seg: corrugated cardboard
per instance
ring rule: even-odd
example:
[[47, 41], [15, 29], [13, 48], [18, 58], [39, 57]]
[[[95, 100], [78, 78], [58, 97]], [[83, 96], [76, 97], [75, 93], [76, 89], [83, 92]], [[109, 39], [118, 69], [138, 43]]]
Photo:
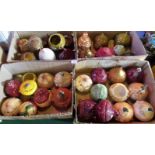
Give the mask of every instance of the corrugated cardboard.
[[[14, 31], [16, 32], [12, 32], [12, 36], [11, 43], [9, 49], [7, 58], [7, 62], [16, 62], [21, 60], [14, 60], [14, 55], [18, 52], [17, 43], [18, 39], [23, 38], [27, 38], [31, 36], [31, 35], [35, 35], [42, 38], [43, 37], [49, 36], [50, 35], [54, 33], [56, 33], [56, 31], [16, 31], [18, 32]], [[59, 33], [66, 34], [73, 34], [74, 44], [75, 42], [75, 33], [70, 31], [65, 31], [67, 32], [65, 32], [63, 31]], [[75, 59], [77, 59], [77, 53], [75, 53]], [[76, 46], [74, 50], [77, 51]]]
[[[49, 62], [37, 61], [33, 61], [31, 62], [19, 62], [8, 64], [3, 64], [0, 71], [0, 102], [2, 102], [2, 101], [6, 96], [4, 92], [4, 85], [6, 80], [8, 80], [12, 79], [13, 75], [14, 75], [27, 72], [32, 72], [36, 73], [43, 72], [49, 72], [53, 74], [54, 74], [60, 71], [65, 71], [72, 72], [74, 77], [73, 67], [74, 69], [74, 64], [71, 63], [71, 61], [59, 61]], [[29, 120], [34, 119], [49, 119], [54, 118], [59, 119], [72, 118], [73, 108], [73, 103], [74, 99], [72, 96], [72, 105], [70, 109], [66, 112], [59, 112], [52, 106], [45, 111], [39, 111], [38, 115], [32, 116], [26, 116], [28, 117], [22, 116], [0, 116], [0, 119], [3, 120], [8, 120], [25, 119]], [[73, 83], [72, 85], [72, 91], [73, 89]]]
[[[144, 82], [148, 87], [149, 91], [149, 96], [148, 98], [150, 103], [153, 105], [153, 106], [155, 110], [155, 94], [154, 96], [155, 88], [155, 83], [152, 71], [150, 67], [150, 65], [148, 61], [140, 61], [132, 60], [128, 61], [122, 60], [116, 61], [118, 60], [84, 60], [86, 61], [81, 61], [76, 64], [75, 67], [75, 77], [79, 71], [83, 73], [83, 70], [86, 68], [91, 69], [101, 67], [107, 69], [118, 66], [126, 67], [133, 66], [137, 66], [142, 67], [142, 68], [144, 72], [145, 77]], [[78, 123], [79, 123], [77, 116], [77, 102], [78, 98], [76, 92], [75, 94], [75, 105], [76, 115], [75, 122]], [[150, 123], [155, 123], [155, 120], [151, 121], [153, 122], [147, 122]], [[140, 123], [138, 122], [131, 122], [134, 123]], [[75, 87], [75, 82], [74, 85]]]
[[[136, 32], [130, 31], [132, 32], [129, 32], [130, 35], [132, 39], [131, 48], [131, 50], [134, 55], [135, 56], [118, 56], [104, 57], [94, 58], [96, 57], [92, 58], [77, 58], [80, 60], [97, 59], [104, 59], [121, 60], [125, 60], [134, 59], [143, 60], [147, 57], [147, 53], [141, 41]], [[114, 32], [110, 31], [98, 31], [92, 32], [94, 31], [88, 31], [88, 33], [91, 39], [93, 40], [94, 37], [102, 32], [107, 35], [109, 39], [111, 39], [117, 34], [121, 32], [113, 31]], [[77, 35], [76, 39], [77, 38], [76, 42], [83, 32], [79, 32], [81, 31], [77, 32], [76, 37]], [[77, 54], [79, 51], [78, 49]]]

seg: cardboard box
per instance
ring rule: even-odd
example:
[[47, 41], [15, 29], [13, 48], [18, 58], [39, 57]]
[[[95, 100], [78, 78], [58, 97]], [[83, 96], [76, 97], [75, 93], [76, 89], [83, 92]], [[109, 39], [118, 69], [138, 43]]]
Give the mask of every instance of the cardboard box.
[[[136, 32], [130, 31], [129, 33], [132, 39], [131, 46], [131, 50], [134, 55], [135, 56], [116, 56], [104, 57], [100, 57], [96, 58], [98, 57], [88, 58], [77, 58], [80, 60], [97, 59], [106, 59], [121, 60], [125, 60], [134, 59], [143, 60], [147, 57], [147, 53], [141, 41]], [[88, 31], [88, 33], [91, 39], [95, 38], [94, 37], [102, 32], [106, 35], [107, 35], [109, 39], [111, 39], [117, 34], [121, 32], [113, 31]], [[79, 37], [84, 32], [80, 32], [80, 31], [76, 33], [76, 38], [77, 38], [76, 42], [77, 42]], [[77, 52], [78, 54], [79, 52], [79, 48]]]
[[[18, 51], [17, 43], [18, 39], [23, 38], [27, 38], [31, 36], [31, 35], [35, 35], [42, 38], [50, 35], [54, 33], [56, 33], [56, 31], [14, 31], [16, 32], [12, 32], [12, 36], [11, 43], [9, 49], [7, 58], [7, 62], [16, 62], [21, 60], [14, 60], [14, 57], [15, 55]], [[70, 31], [65, 31], [67, 32], [62, 31], [62, 32], [59, 33], [66, 34], [73, 34], [74, 44], [75, 42], [75, 33]], [[77, 53], [76, 51], [78, 50], [74, 49], [75, 51], [75, 59], [77, 59]]]
[[[2, 103], [2, 101], [6, 96], [4, 92], [4, 85], [6, 81], [12, 79], [13, 75], [14, 75], [27, 72], [32, 72], [36, 73], [45, 72], [49, 72], [54, 74], [60, 71], [65, 71], [72, 72], [74, 77], [74, 71], [73, 73], [74, 66], [75, 65], [70, 62], [72, 61], [60, 61], [48, 62], [38, 61], [35, 61], [31, 62], [20, 62], [8, 64], [3, 64], [0, 71], [0, 103]], [[22, 120], [27, 119], [25, 120], [38, 119], [61, 119], [72, 118], [73, 108], [73, 103], [74, 99], [73, 96], [73, 92], [72, 95], [72, 104], [70, 108], [65, 112], [59, 112], [52, 106], [47, 109], [47, 110], [38, 112], [38, 115], [32, 116], [4, 116], [0, 115], [0, 120]], [[73, 83], [72, 85], [72, 91], [73, 89]]]
[[[140, 61], [132, 60], [128, 61], [122, 60], [119, 61], [115, 60], [84, 60], [86, 61], [81, 61], [76, 64], [75, 67], [75, 77], [83, 73], [90, 74], [91, 69], [101, 67], [107, 69], [109, 69], [113, 67], [120, 66], [124, 67], [125, 68], [131, 66], [137, 66], [142, 68], [144, 72], [145, 77], [144, 82], [148, 87], [149, 91], [149, 95], [148, 100], [153, 106], [155, 110], [155, 83], [152, 71], [150, 67], [150, 65], [148, 61]], [[80, 100], [81, 98], [82, 97], [77, 94], [79, 93], [75, 92], [75, 109], [76, 113], [75, 122], [77, 123], [81, 123], [78, 120], [77, 115], [77, 111], [78, 99], [80, 96]], [[84, 99], [89, 98], [89, 96], [83, 96]], [[155, 123], [155, 120], [152, 121], [147, 123]], [[133, 123], [144, 123], [142, 122], [130, 122]], [[75, 84], [74, 82], [74, 86], [75, 88]], [[86, 71], [87, 69], [87, 73]], [[112, 123], [114, 123], [113, 121]]]

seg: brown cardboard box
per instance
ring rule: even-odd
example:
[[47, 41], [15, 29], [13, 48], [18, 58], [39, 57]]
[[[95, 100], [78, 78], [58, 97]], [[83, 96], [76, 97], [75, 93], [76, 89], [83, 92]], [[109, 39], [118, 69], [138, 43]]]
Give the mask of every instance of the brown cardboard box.
[[[4, 64], [1, 66], [0, 75], [0, 104], [2, 101], [6, 96], [4, 92], [4, 85], [6, 80], [8, 80], [12, 79], [12, 76], [18, 74], [28, 72], [33, 72], [37, 73], [42, 72], [49, 72], [54, 74], [60, 71], [65, 71], [72, 72], [74, 77], [73, 67], [74, 69], [74, 64], [73, 64], [69, 61], [59, 61], [49, 62], [37, 61], [34, 61], [30, 62], [19, 62], [8, 64]], [[73, 108], [73, 100], [74, 102], [73, 96], [73, 92], [72, 95], [72, 103], [71, 108], [67, 109], [69, 110], [65, 112], [59, 112], [52, 106], [47, 109], [47, 110], [38, 112], [38, 115], [32, 116], [11, 116], [9, 117], [0, 115], [0, 119], [3, 120], [16, 120], [20, 119], [20, 120], [24, 119], [28, 120], [35, 119], [50, 119], [54, 118], [59, 119], [72, 118]], [[73, 89], [73, 83], [72, 85], [72, 91]]]
[[[88, 73], [89, 75], [91, 69], [101, 67], [107, 69], [118, 66], [126, 67], [133, 66], [138, 66], [142, 68], [144, 72], [145, 77], [144, 82], [148, 87], [149, 91], [149, 95], [148, 100], [153, 106], [155, 110], [155, 83], [152, 71], [150, 67], [150, 65], [148, 61], [140, 61], [132, 60], [128, 61], [122, 60], [116, 61], [118, 60], [85, 60], [78, 62], [75, 66], [75, 77], [79, 74], [84, 73]], [[77, 92], [75, 92], [75, 109], [76, 113], [75, 122], [77, 123], [81, 123], [78, 120], [77, 115], [77, 111], [78, 97], [79, 97]], [[151, 122], [147, 122], [149, 123], [153, 123], [155, 122], [154, 120]], [[89, 98], [89, 96], [85, 96], [85, 98]], [[138, 122], [131, 122], [134, 123], [140, 123]], [[74, 85], [75, 87], [75, 82]], [[80, 97], [81, 99], [81, 96]], [[84, 99], [84, 96], [83, 97]]]
[[[15, 55], [18, 51], [17, 44], [17, 40], [21, 38], [27, 38], [31, 36], [31, 35], [35, 35], [42, 38], [50, 35], [54, 33], [56, 33], [56, 31], [16, 31], [12, 33], [12, 37], [9, 49], [7, 58], [7, 62], [16, 62], [21, 60], [14, 60], [14, 57]], [[75, 33], [70, 31], [65, 31], [67, 32], [62, 31], [62, 32], [59, 33], [66, 34], [73, 34], [74, 44], [75, 42]], [[75, 53], [75, 59], [77, 59], [77, 53]], [[75, 52], [77, 51], [76, 48], [77, 47], [74, 47]]]
[[[147, 57], [147, 53], [141, 41], [136, 33], [137, 32], [130, 31], [132, 32], [129, 32], [130, 35], [132, 39], [131, 46], [131, 50], [134, 55], [132, 56], [115, 56], [105, 57], [101, 57], [95, 58], [97, 57], [91, 58], [78, 58], [79, 60], [96, 59], [108, 59], [119, 60], [123, 60], [136, 59], [143, 60]], [[88, 31], [88, 33], [91, 39], [93, 40], [94, 37], [102, 32], [106, 35], [111, 39], [112, 38], [117, 34], [121, 32], [113, 31]], [[76, 43], [79, 37], [83, 32], [80, 32], [80, 31], [76, 33], [76, 39], [77, 37]], [[77, 54], [79, 51], [78, 49]]]

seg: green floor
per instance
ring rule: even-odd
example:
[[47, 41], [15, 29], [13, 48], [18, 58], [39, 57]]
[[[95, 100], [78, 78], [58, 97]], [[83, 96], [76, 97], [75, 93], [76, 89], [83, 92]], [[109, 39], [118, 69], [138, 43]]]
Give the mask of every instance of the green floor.
[[62, 119], [58, 120], [51, 120], [53, 119], [49, 120], [51, 119], [46, 120], [48, 119], [45, 119], [41, 120], [10, 120], [12, 121], [8, 120], [7, 121], [5, 120], [1, 122], [0, 123], [1, 124], [72, 124], [73, 123], [73, 119], [67, 119], [63, 120], [65, 119], [60, 120]]

